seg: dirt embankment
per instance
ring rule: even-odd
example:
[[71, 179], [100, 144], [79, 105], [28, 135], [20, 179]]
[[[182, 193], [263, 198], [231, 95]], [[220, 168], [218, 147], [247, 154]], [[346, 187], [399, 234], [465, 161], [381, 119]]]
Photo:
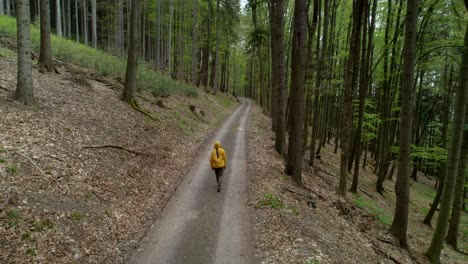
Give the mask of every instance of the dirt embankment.
[[138, 99], [143, 107], [151, 112], [158, 118], [154, 122], [119, 100], [122, 86], [118, 81], [106, 79], [70, 65], [60, 67], [61, 74], [42, 74], [33, 69], [34, 87], [38, 105], [33, 107], [24, 107], [10, 99], [16, 85], [16, 59], [11, 56], [0, 58], [0, 263], [123, 263], [128, 255], [138, 244], [139, 240], [158, 215], [185, 174], [194, 156], [198, 155], [198, 147], [203, 143], [210, 133], [237, 105], [234, 98], [226, 95], [209, 96], [200, 90], [198, 99], [175, 96], [167, 98], [155, 98], [143, 92]]
[[[255, 225], [256, 251], [261, 263], [304, 263], [315, 264], [334, 263], [338, 264], [347, 263], [429, 263], [423, 254], [430, 241], [431, 229], [419, 222], [423, 217], [415, 213], [414, 201], [411, 206], [411, 220], [408, 233], [412, 253], [402, 250], [392, 236], [388, 234], [388, 222], [392, 220], [394, 198], [393, 187], [394, 181], [387, 181], [385, 186], [388, 191], [385, 199], [374, 191], [376, 176], [369, 171], [361, 171], [360, 188], [358, 202], [369, 203], [370, 208], [357, 206], [354, 196], [349, 193], [346, 200], [335, 194], [339, 172], [339, 155], [333, 153], [334, 146], [328, 145], [322, 150], [321, 160], [317, 160], [313, 169], [304, 162], [303, 181], [307, 189], [298, 188], [288, 176], [284, 175], [284, 163], [282, 158], [274, 149], [274, 135], [271, 131], [271, 123], [270, 118], [262, 114], [261, 109], [253, 106], [249, 130], [249, 153], [250, 201]], [[456, 253], [452, 250], [444, 249], [442, 259], [443, 263], [466, 263], [462, 254]]]

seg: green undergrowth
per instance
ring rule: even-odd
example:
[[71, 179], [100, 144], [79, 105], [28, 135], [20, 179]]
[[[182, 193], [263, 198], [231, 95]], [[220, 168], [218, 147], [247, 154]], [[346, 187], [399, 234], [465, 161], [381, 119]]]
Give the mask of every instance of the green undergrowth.
[[353, 197], [354, 203], [358, 206], [374, 216], [383, 224], [387, 226], [390, 226], [392, 221], [392, 214], [383, 209], [373, 200], [361, 195], [357, 194], [356, 193]]
[[[126, 58], [116, 56], [104, 51], [94, 49], [65, 38], [61, 38], [51, 35], [52, 47], [54, 57], [61, 61], [77, 65], [84, 68], [97, 72], [104, 76], [121, 77], [125, 76], [126, 64]], [[194, 87], [184, 82], [174, 80], [153, 70], [151, 66], [145, 62], [140, 62], [138, 71], [137, 82], [138, 89], [143, 89], [151, 91], [155, 96], [166, 97], [174, 94], [178, 94], [190, 97], [198, 97], [198, 90]], [[11, 17], [0, 15], [0, 37], [10, 39], [14, 41], [16, 38], [16, 20]], [[40, 33], [38, 25], [31, 25], [31, 33], [32, 47], [35, 52], [39, 52], [40, 44]], [[8, 51], [4, 48], [0, 47], [0, 57], [10, 55], [12, 51]]]

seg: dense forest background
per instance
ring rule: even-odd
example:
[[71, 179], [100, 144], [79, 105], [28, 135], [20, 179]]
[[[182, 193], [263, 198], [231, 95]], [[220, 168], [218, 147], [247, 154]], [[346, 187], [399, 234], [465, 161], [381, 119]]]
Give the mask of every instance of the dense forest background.
[[[440, 203], [440, 210], [432, 244], [427, 255], [434, 263], [438, 262], [440, 251], [448, 229], [447, 241], [456, 248], [461, 214], [464, 210], [467, 190], [465, 168], [468, 161], [468, 140], [464, 123], [467, 91], [466, 52], [466, 1], [414, 0], [342, 0], [248, 1], [241, 9], [241, 2], [232, 0], [164, 0], [103, 1], [89, 0], [24, 1], [0, 0], [0, 13], [21, 17], [20, 10], [41, 28], [41, 56], [52, 58], [46, 48], [48, 29], [60, 37], [120, 56], [128, 56], [125, 97], [129, 82], [134, 84], [128, 69], [139, 65], [185, 83], [203, 87], [210, 93], [223, 92], [254, 99], [273, 119], [272, 129], [275, 133], [275, 149], [285, 157], [287, 173], [301, 186], [302, 161], [305, 156], [310, 166], [319, 158], [324, 144], [334, 144], [336, 153], [341, 148], [340, 181], [337, 192], [346, 197], [348, 175], [352, 175], [351, 192], [358, 192], [360, 169], [371, 170], [376, 174], [375, 191], [382, 195], [386, 192], [383, 182], [397, 178], [396, 189], [397, 199], [394, 220], [390, 229], [404, 247], [408, 246], [406, 236], [410, 179], [417, 181], [420, 174], [437, 179], [437, 194], [423, 222], [429, 225]], [[151, 88], [151, 78], [138, 84], [137, 89]], [[53, 71], [52, 62], [46, 63], [39, 57], [39, 62], [45, 70]], [[30, 5], [30, 10], [21, 10], [22, 5]], [[136, 108], [140, 108], [133, 101], [128, 100]]]

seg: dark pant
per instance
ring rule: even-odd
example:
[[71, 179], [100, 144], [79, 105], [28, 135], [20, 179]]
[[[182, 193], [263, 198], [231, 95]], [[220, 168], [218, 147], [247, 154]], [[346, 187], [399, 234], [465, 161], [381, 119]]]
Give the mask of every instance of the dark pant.
[[216, 178], [218, 185], [221, 185], [222, 178], [224, 170], [224, 168], [216, 168], [214, 169], [216, 176]]

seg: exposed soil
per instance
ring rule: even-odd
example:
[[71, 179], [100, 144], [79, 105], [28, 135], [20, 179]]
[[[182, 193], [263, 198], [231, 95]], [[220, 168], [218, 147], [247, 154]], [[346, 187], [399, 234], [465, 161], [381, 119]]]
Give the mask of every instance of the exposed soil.
[[[0, 263], [124, 263], [129, 254], [137, 247], [140, 240], [161, 211], [198, 153], [198, 148], [207, 139], [211, 132], [237, 104], [232, 96], [222, 95], [212, 96], [200, 91], [199, 98], [188, 98], [177, 96], [166, 98], [155, 98], [149, 93], [142, 93], [138, 99], [143, 107], [156, 115], [158, 121], [152, 121], [119, 99], [122, 87], [118, 81], [97, 76], [93, 73], [70, 65], [59, 65], [60, 74], [42, 74], [33, 69], [34, 92], [38, 102], [37, 106], [25, 107], [10, 99], [16, 85], [16, 59], [11, 57], [0, 57], [0, 254]], [[190, 105], [196, 106], [197, 112], [190, 111]]]
[[[423, 254], [430, 241], [429, 228], [416, 221], [413, 208], [409, 232], [410, 252], [400, 249], [396, 240], [387, 232], [388, 228], [375, 215], [355, 205], [351, 194], [345, 199], [338, 196], [335, 190], [338, 181], [339, 169], [339, 155], [333, 153], [334, 146], [328, 145], [322, 150], [321, 160], [317, 160], [313, 169], [304, 162], [303, 181], [307, 189], [298, 188], [287, 175], [283, 175], [284, 163], [282, 158], [274, 149], [274, 135], [271, 131], [271, 120], [257, 107], [252, 108], [249, 138], [249, 172], [251, 181], [250, 204], [253, 208], [256, 240], [256, 253], [262, 263], [414, 263], [428, 263]], [[361, 172], [361, 183], [359, 195], [375, 200], [381, 206], [393, 214], [393, 206], [373, 190], [376, 177], [369, 170]], [[466, 263], [466, 257], [449, 249], [444, 249], [441, 263]], [[392, 194], [394, 181], [387, 181], [385, 187]], [[390, 193], [385, 195], [391, 197]]]

